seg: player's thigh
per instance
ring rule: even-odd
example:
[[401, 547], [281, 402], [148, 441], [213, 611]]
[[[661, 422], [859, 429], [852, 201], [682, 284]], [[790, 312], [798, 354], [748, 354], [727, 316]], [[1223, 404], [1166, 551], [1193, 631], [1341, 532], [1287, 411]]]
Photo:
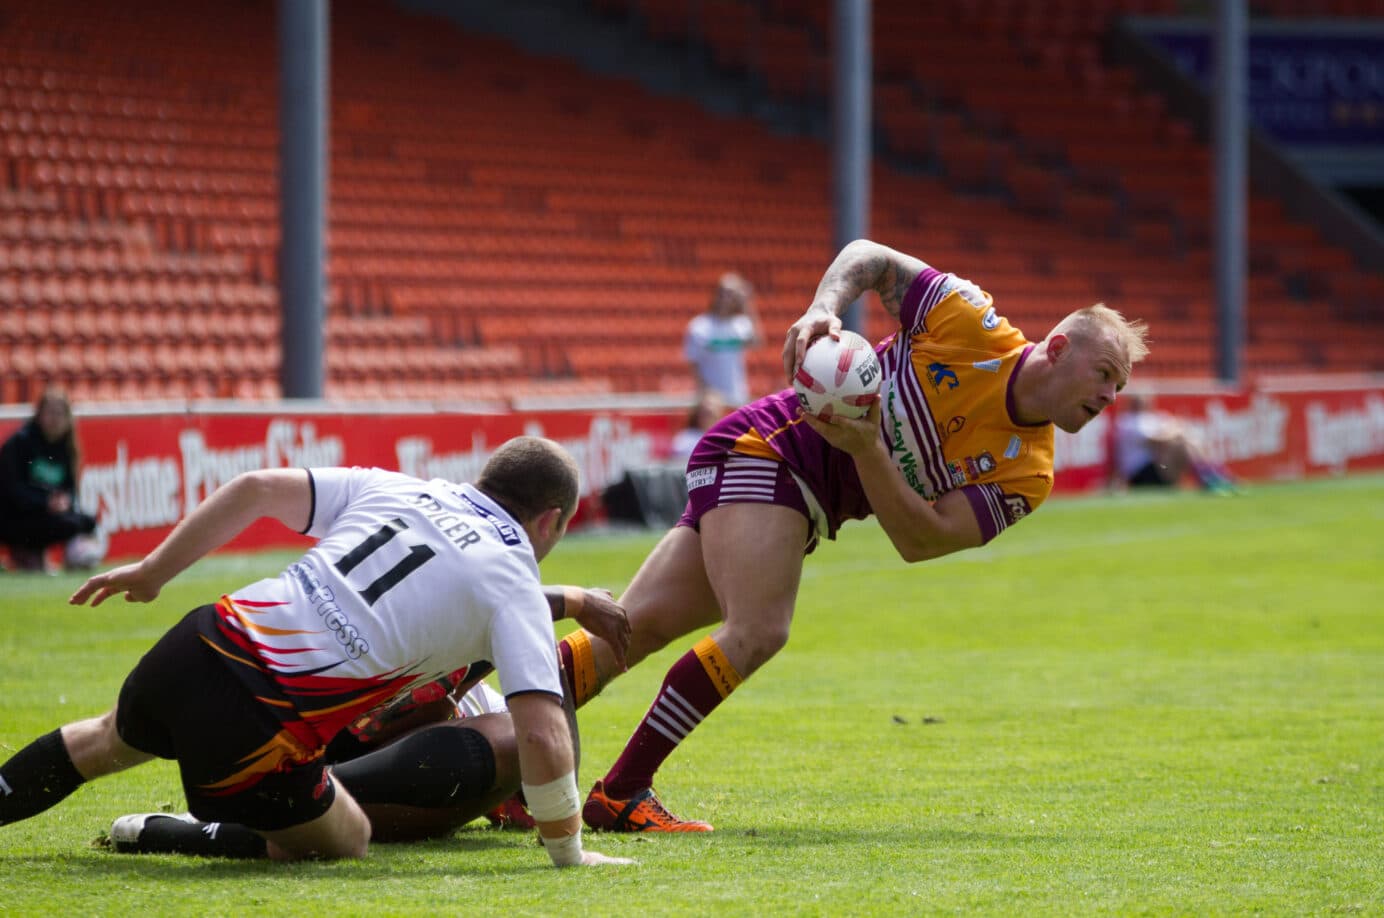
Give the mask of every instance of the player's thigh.
[[709, 583], [728, 627], [786, 629], [791, 619], [801, 577], [808, 521], [799, 511], [781, 505], [758, 503], [726, 504], [706, 513], [701, 520], [701, 550]]
[[628, 662], [631, 666], [675, 639], [698, 629], [717, 623], [721, 616], [720, 607], [712, 590], [703, 561], [700, 534], [689, 526], [676, 526], [665, 535], [641, 566], [620, 600], [627, 613], [632, 631]]
[[255, 830], [269, 842], [269, 854], [273, 859], [291, 860], [312, 856], [330, 859], [364, 857], [371, 835], [370, 822], [359, 804], [339, 782], [336, 782], [336, 792], [331, 804], [323, 814], [303, 823], [279, 830]]

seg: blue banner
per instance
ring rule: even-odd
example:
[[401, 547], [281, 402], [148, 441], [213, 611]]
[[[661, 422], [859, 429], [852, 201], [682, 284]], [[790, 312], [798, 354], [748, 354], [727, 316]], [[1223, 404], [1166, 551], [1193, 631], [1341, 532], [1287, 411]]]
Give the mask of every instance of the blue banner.
[[[1384, 143], [1384, 33], [1362, 28], [1363, 34], [1334, 29], [1328, 32], [1251, 32], [1249, 48], [1248, 102], [1253, 122], [1271, 137], [1290, 145], [1375, 145]], [[1162, 47], [1183, 71], [1203, 85], [1208, 87], [1214, 71], [1214, 45], [1207, 29], [1165, 28], [1149, 23], [1138, 30], [1145, 38]]]

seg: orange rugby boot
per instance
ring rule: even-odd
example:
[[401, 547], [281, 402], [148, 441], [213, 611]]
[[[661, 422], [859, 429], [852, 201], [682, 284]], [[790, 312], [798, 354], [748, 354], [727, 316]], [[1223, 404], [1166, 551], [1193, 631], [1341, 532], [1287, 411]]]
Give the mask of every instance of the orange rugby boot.
[[626, 800], [613, 799], [605, 793], [603, 781], [597, 781], [589, 795], [583, 809], [583, 819], [590, 828], [597, 831], [628, 832], [710, 832], [714, 828], [707, 822], [680, 819], [669, 812], [657, 798], [651, 788], [645, 788]]

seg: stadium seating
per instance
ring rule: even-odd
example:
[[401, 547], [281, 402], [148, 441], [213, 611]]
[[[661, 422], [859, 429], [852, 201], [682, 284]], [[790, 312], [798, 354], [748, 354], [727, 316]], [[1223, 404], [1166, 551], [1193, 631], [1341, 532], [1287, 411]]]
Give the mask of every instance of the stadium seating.
[[[629, 81], [595, 76], [564, 60], [532, 57], [500, 41], [376, 2], [333, 5], [327, 396], [467, 400], [625, 391], [681, 391], [690, 386], [680, 336], [723, 270], [738, 269], [756, 285], [766, 326], [781, 329], [801, 312], [832, 253], [829, 160], [822, 144], [775, 134], [750, 119], [717, 117], [690, 101], [654, 96]], [[30, 401], [45, 379], [65, 379], [77, 399], [276, 396], [279, 340], [274, 3], [154, 0], [134, 7], [58, 0], [10, 11], [0, 32], [0, 384], [0, 402]], [[1113, 13], [1164, 11], [1171, 0], [976, 0], [945, 13], [905, 0], [877, 0], [875, 113], [884, 144], [874, 175], [872, 235], [984, 283], [1014, 320], [1036, 335], [1068, 309], [1100, 298], [1152, 321], [1156, 345], [1149, 373], [1205, 376], [1213, 366], [1206, 150], [1126, 73], [1101, 61], [1098, 40]], [[1252, 199], [1252, 314], [1258, 319], [1247, 356], [1251, 369], [1384, 369], [1384, 350], [1353, 327], [1377, 319], [1382, 284], [1261, 193]], [[820, 101], [829, 82], [827, 0], [707, 0], [698, 19], [678, 0], [602, 0], [592, 10], [642, 23], [653, 41], [707, 41], [715, 63], [786, 99]], [[779, 386], [783, 372], [772, 340], [750, 359], [754, 389]], [[887, 334], [886, 317], [870, 308], [866, 333]]]

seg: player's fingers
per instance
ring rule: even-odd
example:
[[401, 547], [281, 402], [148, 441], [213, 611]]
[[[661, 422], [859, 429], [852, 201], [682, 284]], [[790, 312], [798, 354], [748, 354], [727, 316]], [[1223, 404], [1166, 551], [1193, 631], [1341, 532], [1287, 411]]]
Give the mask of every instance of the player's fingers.
[[796, 326], [788, 331], [783, 352], [783, 364], [786, 376], [790, 381], [795, 373], [800, 360], [799, 350], [799, 337]]
[[74, 605], [83, 605], [94, 589], [94, 582], [95, 578], [90, 578], [75, 590], [70, 596], [68, 602]]
[[612, 639], [607, 642], [610, 647], [615, 664], [620, 672], [626, 672], [627, 668], [626, 655], [629, 642], [629, 636], [625, 634], [612, 636]]

